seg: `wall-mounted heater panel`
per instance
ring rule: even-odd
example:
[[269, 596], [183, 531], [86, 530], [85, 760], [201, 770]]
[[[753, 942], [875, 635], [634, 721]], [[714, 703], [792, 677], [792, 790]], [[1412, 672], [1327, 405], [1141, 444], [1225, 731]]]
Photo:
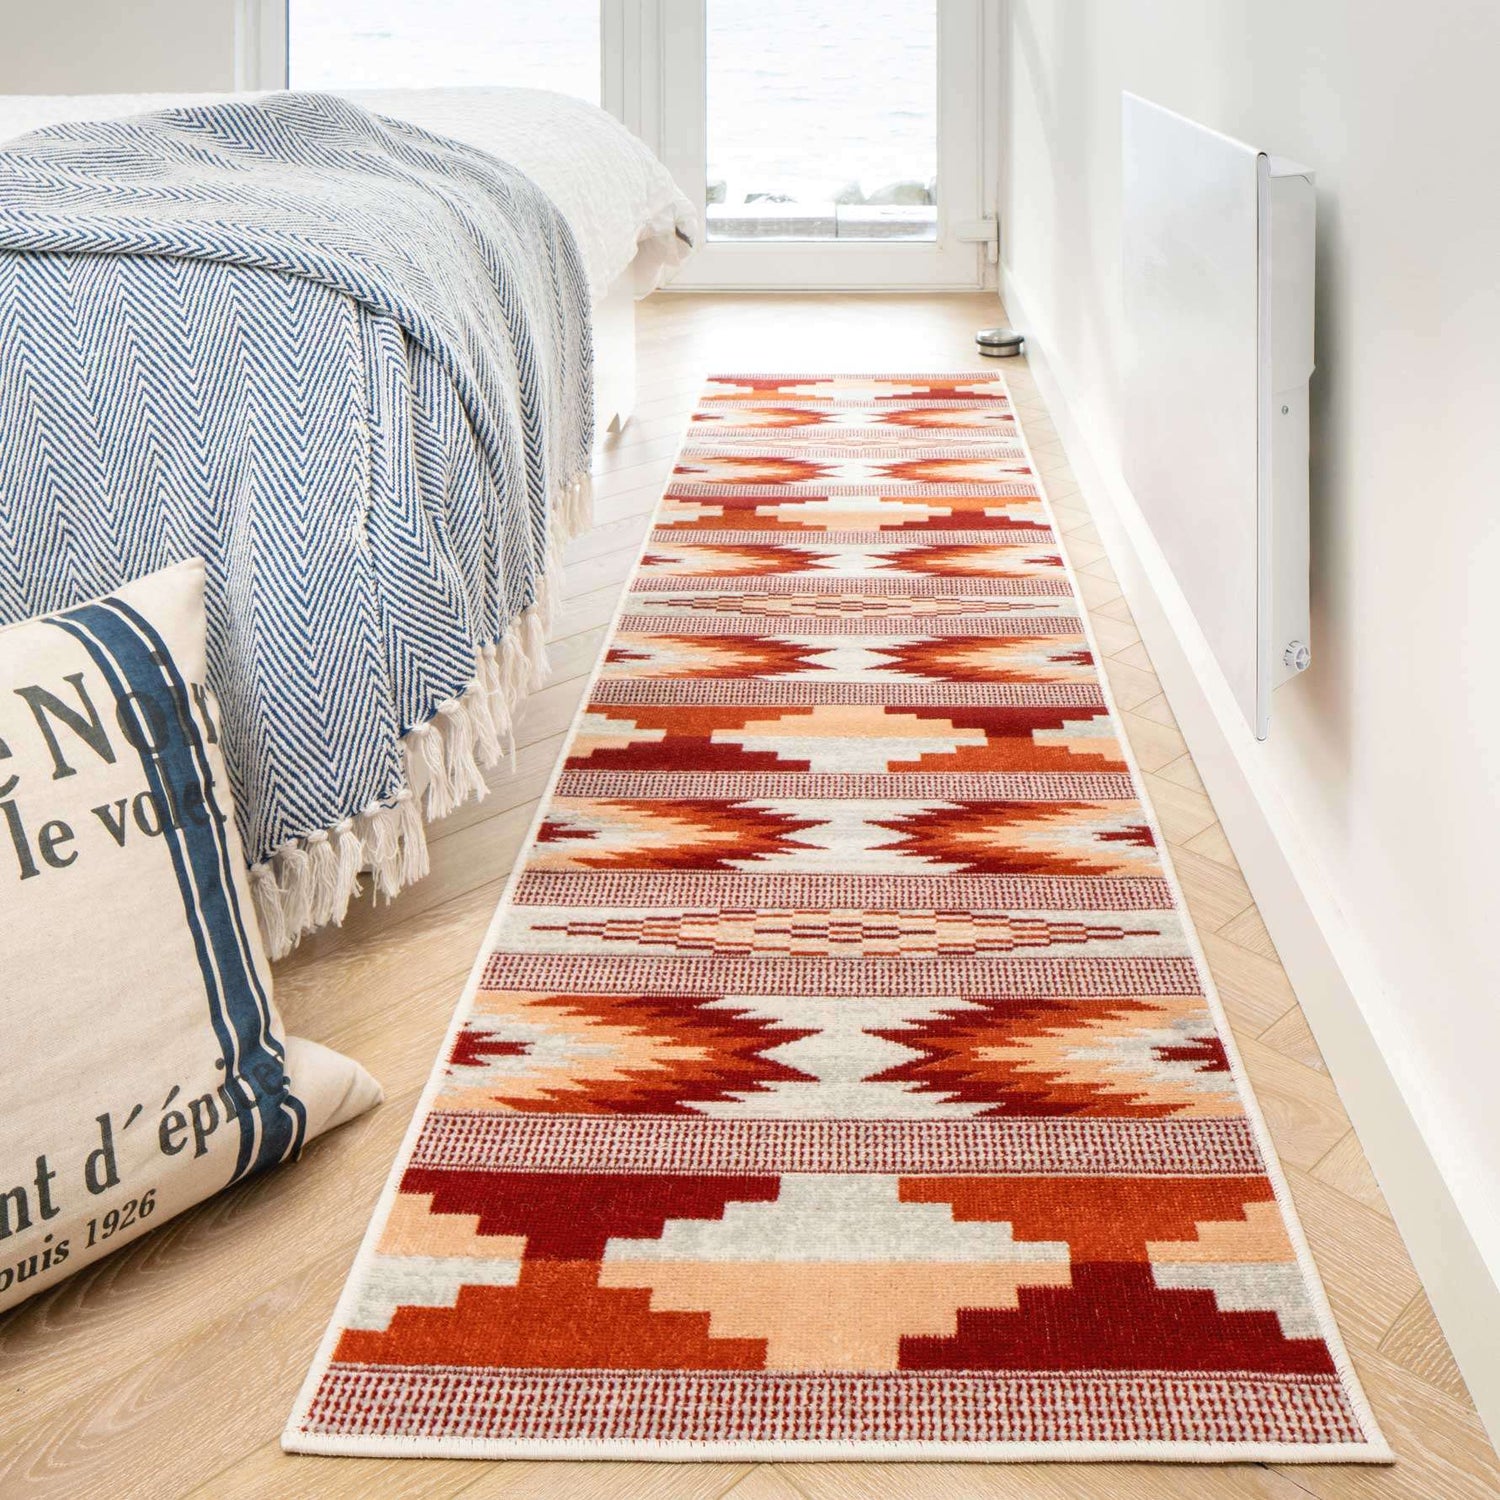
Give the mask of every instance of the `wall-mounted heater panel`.
[[1310, 660], [1308, 584], [1308, 387], [1313, 367], [1314, 193], [1312, 173], [1128, 93], [1123, 96], [1123, 277], [1127, 335], [1123, 448], [1127, 483], [1257, 738], [1268, 734], [1272, 690], [1305, 668]]

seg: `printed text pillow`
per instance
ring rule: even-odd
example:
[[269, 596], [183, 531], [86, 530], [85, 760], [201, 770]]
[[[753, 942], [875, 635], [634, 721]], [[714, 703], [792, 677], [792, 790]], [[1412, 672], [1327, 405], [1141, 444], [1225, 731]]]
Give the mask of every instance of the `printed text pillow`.
[[306, 1140], [377, 1103], [380, 1089], [359, 1065], [323, 1047], [284, 1034], [251, 905], [205, 670], [204, 566], [193, 560], [142, 579], [103, 599], [0, 631], [0, 1309], [16, 1303], [227, 1185], [296, 1155]]

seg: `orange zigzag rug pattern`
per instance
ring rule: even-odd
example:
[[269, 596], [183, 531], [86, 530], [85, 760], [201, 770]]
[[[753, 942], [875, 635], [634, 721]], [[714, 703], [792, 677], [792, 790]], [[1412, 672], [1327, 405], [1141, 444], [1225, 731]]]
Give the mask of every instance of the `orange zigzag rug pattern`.
[[512, 1457], [1158, 1459], [1378, 1462], [1389, 1458], [1338, 1338], [1125, 748], [1050, 516], [1002, 380], [982, 375], [774, 376], [717, 376], [702, 400], [583, 712], [284, 1441], [290, 1449], [329, 1453]]

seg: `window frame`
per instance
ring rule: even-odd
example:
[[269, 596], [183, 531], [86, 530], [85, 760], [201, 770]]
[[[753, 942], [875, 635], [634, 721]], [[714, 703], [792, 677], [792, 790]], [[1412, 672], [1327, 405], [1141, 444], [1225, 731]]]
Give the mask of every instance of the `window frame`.
[[[1000, 97], [1004, 0], [938, 0], [938, 224], [934, 241], [707, 241], [673, 276], [667, 287], [676, 290], [968, 290], [994, 284], [997, 255], [1001, 116]], [[706, 0], [600, 0], [601, 104], [659, 156], [704, 221], [707, 180]], [[288, 87], [288, 0], [235, 0], [235, 88], [276, 89]]]

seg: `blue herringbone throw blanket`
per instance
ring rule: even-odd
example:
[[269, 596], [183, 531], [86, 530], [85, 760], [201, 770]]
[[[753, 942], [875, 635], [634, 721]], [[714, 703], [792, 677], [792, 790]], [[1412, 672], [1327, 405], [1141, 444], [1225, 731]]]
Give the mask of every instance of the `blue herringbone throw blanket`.
[[592, 419], [589, 301], [572, 233], [544, 193], [521, 172], [480, 152], [323, 95], [283, 94], [109, 122], [54, 126], [0, 148], [0, 624], [77, 603], [171, 562], [199, 554], [208, 562], [210, 684], [218, 695], [240, 826], [270, 947], [283, 952], [304, 929], [340, 918], [364, 868], [388, 895], [427, 868], [418, 800], [431, 817], [484, 788], [478, 768], [502, 754], [512, 705], [540, 668], [548, 592], [559, 545], [584, 517]]

